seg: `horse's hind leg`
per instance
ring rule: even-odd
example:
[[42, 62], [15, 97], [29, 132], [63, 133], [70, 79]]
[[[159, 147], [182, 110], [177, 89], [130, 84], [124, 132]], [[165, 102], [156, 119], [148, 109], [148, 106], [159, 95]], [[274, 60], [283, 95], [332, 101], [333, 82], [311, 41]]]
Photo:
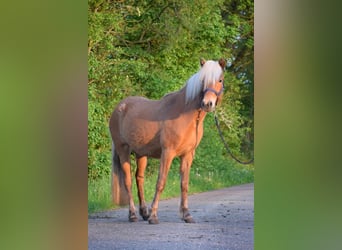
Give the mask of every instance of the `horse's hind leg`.
[[148, 219], [149, 215], [147, 207], [145, 202], [144, 193], [144, 174], [147, 164], [147, 158], [146, 156], [142, 157], [138, 157], [137, 155], [136, 160], [137, 165], [136, 176], [136, 182], [138, 190], [139, 204], [139, 212], [145, 221]]
[[136, 214], [133, 198], [132, 193], [132, 185], [131, 172], [130, 153], [129, 149], [127, 145], [124, 145], [119, 151], [119, 155], [122, 169], [125, 175], [124, 183], [129, 197], [129, 220], [130, 222], [134, 222], [138, 221], [138, 218]]
[[187, 223], [195, 223], [194, 219], [192, 217], [189, 212], [188, 205], [188, 195], [187, 197], [188, 192], [189, 176], [191, 166], [193, 159], [194, 152], [190, 152], [180, 157], [182, 158], [181, 159], [180, 171], [181, 179], [181, 198], [180, 213], [182, 220], [183, 220]]

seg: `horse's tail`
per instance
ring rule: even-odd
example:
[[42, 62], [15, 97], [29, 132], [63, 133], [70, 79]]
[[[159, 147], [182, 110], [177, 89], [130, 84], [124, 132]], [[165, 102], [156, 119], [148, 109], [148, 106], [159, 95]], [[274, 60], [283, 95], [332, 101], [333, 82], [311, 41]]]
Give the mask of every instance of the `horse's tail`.
[[129, 200], [127, 192], [125, 186], [124, 181], [125, 175], [121, 167], [120, 160], [118, 154], [116, 153], [115, 146], [114, 142], [112, 140], [112, 180], [111, 184], [112, 190], [112, 199], [115, 204], [120, 205], [125, 205], [129, 204]]

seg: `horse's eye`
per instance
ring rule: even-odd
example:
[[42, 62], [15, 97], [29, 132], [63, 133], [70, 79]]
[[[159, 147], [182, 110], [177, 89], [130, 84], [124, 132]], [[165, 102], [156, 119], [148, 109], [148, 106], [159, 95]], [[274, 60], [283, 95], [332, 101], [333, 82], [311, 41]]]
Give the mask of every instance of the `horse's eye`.
[[219, 82], [222, 83], [223, 81], [223, 79], [220, 79]]

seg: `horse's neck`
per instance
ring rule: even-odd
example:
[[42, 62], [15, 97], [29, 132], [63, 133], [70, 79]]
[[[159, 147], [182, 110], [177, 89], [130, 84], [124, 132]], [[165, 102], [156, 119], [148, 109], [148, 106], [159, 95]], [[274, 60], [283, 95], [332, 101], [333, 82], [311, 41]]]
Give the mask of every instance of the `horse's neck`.
[[163, 112], [167, 113], [167, 120], [171, 117], [177, 117], [182, 116], [182, 119], [186, 119], [190, 123], [194, 121], [198, 123], [202, 123], [205, 117], [206, 112], [200, 109], [200, 98], [199, 96], [195, 98], [190, 102], [186, 103], [185, 96], [186, 89], [184, 87], [178, 91], [170, 93], [166, 95], [160, 100], [162, 104], [163, 108]]
[[195, 98], [191, 101], [187, 103], [185, 102], [185, 89], [181, 89], [184, 93], [182, 93], [183, 100], [184, 102], [185, 112], [189, 118], [187, 119], [194, 120], [199, 124], [203, 123], [205, 117], [207, 113], [201, 109], [200, 104], [201, 99], [199, 96]]

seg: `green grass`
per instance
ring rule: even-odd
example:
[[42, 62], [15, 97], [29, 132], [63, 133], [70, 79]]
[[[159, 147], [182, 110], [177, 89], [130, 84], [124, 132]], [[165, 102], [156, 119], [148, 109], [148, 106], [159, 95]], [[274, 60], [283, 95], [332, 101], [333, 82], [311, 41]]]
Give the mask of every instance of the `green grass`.
[[115, 207], [112, 202], [111, 199], [111, 182], [110, 177], [108, 178], [104, 178], [96, 180], [88, 180], [88, 211], [89, 213], [110, 209]]
[[[254, 181], [254, 166], [243, 166], [232, 163], [228, 161], [226, 166], [222, 166], [221, 168], [212, 168], [208, 165], [209, 170], [200, 172], [194, 161], [194, 162], [190, 175], [189, 194], [207, 191], [245, 183], [249, 183]], [[108, 178], [88, 181], [88, 213], [112, 209], [116, 207], [111, 200], [111, 179], [110, 175]], [[171, 167], [165, 188], [161, 196], [161, 199], [176, 197], [180, 197], [180, 184], [179, 169], [178, 165], [179, 163], [176, 159]], [[147, 202], [150, 203], [153, 198], [158, 174], [157, 169], [158, 161], [152, 161], [145, 175], [145, 197]], [[138, 207], [137, 188], [134, 179], [133, 181], [132, 191], [134, 196], [134, 202]]]

